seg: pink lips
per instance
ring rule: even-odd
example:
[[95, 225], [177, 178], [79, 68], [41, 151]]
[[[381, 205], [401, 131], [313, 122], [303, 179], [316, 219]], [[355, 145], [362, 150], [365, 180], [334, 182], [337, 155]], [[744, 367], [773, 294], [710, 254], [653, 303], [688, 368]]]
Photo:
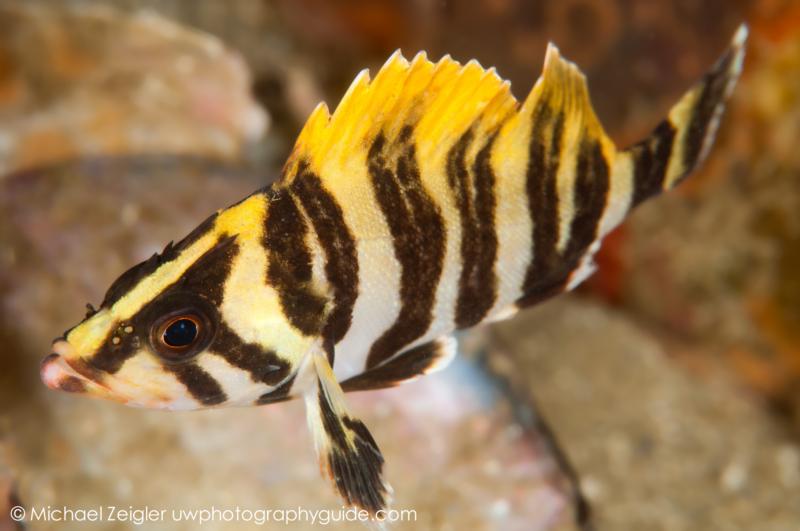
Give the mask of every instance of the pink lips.
[[85, 393], [106, 398], [116, 399], [108, 388], [86, 375], [87, 369], [81, 370], [80, 360], [71, 362], [73, 351], [72, 347], [67, 341], [59, 340], [54, 342], [52, 348], [53, 352], [42, 361], [40, 369], [40, 376], [43, 383], [52, 389], [75, 393]]
[[65, 357], [59, 353], [59, 350], [63, 352], [63, 348], [57, 349], [58, 344], [66, 342], [60, 341], [53, 345], [54, 352], [49, 355], [42, 361], [40, 369], [40, 376], [42, 380], [49, 388], [59, 390], [70, 392], [86, 392], [86, 387], [87, 379], [81, 375], [72, 367], [67, 363]]
[[51, 389], [73, 393], [79, 393], [117, 402], [127, 403], [127, 399], [112, 391], [103, 381], [103, 373], [94, 369], [80, 358], [75, 356], [73, 346], [61, 339], [53, 343], [53, 353], [43, 359], [39, 373], [45, 385]]

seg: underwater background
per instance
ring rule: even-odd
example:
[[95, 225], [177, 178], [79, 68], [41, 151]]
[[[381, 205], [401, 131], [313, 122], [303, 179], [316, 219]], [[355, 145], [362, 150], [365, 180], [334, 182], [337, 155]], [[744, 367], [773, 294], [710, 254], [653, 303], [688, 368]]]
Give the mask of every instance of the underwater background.
[[[359, 69], [376, 68], [398, 47], [409, 57], [420, 50], [495, 67], [519, 99], [537, 79], [548, 40], [586, 73], [595, 110], [612, 138], [622, 147], [644, 137], [679, 96], [712, 64], [742, 20], [751, 27], [745, 67], [707, 162], [679, 189], [646, 204], [606, 240], [598, 258], [599, 271], [575, 292], [460, 337], [462, 357], [445, 371], [399, 388], [347, 396], [353, 410], [369, 425], [387, 460], [386, 475], [395, 490], [394, 508], [415, 510], [415, 521], [396, 522], [392, 529], [573, 530], [569, 485], [541, 431], [540, 419], [546, 419], [578, 473], [600, 530], [797, 530], [800, 518], [800, 2], [789, 0], [676, 1], [594, 0], [339, 0], [0, 0], [0, 529], [83, 529], [88, 524], [45, 521], [17, 523], [8, 515], [11, 508], [67, 507], [337, 509], [341, 505], [319, 475], [301, 403], [184, 413], [145, 411], [50, 391], [39, 381], [38, 368], [54, 337], [76, 322], [119, 273], [184, 235], [214, 210], [228, 205], [275, 179], [305, 119], [319, 100], [334, 107]], [[94, 529], [197, 529], [197, 522], [164, 520], [138, 525], [129, 521], [93, 523]], [[253, 528], [252, 522], [203, 523], [203, 529]], [[310, 522], [266, 523], [263, 528], [314, 529]], [[359, 523], [331, 523], [335, 529], [365, 529]]]

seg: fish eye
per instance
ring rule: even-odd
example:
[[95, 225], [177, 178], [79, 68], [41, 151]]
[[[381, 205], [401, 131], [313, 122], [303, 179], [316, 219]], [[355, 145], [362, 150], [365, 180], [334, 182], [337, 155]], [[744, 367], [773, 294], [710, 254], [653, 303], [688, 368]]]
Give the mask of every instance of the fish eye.
[[178, 349], [189, 348], [197, 339], [200, 325], [193, 316], [180, 316], [166, 323], [161, 338], [162, 343], [169, 348]]
[[198, 354], [210, 344], [214, 334], [214, 328], [213, 323], [206, 312], [196, 305], [191, 305], [187, 307], [182, 305], [181, 308], [162, 315], [152, 321], [150, 332], [150, 343], [155, 353], [167, 362], [180, 362], [188, 359]]

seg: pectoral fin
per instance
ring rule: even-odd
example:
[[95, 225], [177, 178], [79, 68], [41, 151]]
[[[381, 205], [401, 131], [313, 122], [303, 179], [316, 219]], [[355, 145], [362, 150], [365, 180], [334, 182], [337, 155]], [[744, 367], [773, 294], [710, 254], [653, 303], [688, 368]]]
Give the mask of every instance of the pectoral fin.
[[348, 414], [342, 390], [334, 375], [323, 348], [313, 353], [313, 366], [318, 385], [311, 387], [305, 395], [308, 423], [313, 436], [322, 474], [331, 479], [335, 488], [347, 505], [364, 509], [373, 515], [379, 510], [387, 507], [391, 494], [391, 488], [382, 478], [383, 457], [375, 441], [364, 424]]

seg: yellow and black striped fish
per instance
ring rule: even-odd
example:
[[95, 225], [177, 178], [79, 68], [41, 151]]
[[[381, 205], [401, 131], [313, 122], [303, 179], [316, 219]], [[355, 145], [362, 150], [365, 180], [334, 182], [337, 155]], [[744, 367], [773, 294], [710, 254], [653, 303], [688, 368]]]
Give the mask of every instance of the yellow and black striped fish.
[[711, 145], [723, 108], [741, 70], [747, 28], [741, 27], [716, 65], [674, 107], [648, 138], [626, 149], [618, 149], [605, 133], [592, 109], [584, 75], [551, 45], [547, 51], [543, 73], [524, 102], [515, 100], [506, 81], [472, 61], [463, 66], [447, 56], [435, 64], [420, 53], [410, 62], [396, 52], [371, 81], [366, 71], [357, 77], [332, 116], [323, 103], [315, 109], [301, 133], [278, 182], [209, 217], [184, 239], [123, 274], [109, 289], [100, 307], [55, 342], [40, 371], [48, 387], [106, 398], [145, 408], [184, 409], [265, 404], [303, 396], [321, 466], [345, 501], [373, 512], [387, 505], [390, 490], [382, 476], [383, 457], [365, 425], [347, 412], [343, 392], [389, 387], [443, 367], [455, 353], [454, 331], [501, 318], [576, 286], [593, 271], [592, 257], [602, 240], [639, 203], [677, 185], [703, 160]]

